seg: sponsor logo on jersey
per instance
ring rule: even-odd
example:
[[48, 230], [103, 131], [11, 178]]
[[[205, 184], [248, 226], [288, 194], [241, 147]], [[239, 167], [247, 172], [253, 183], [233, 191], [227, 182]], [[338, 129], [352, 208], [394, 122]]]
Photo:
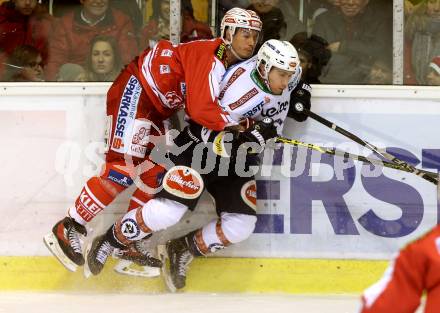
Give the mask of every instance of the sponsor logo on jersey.
[[278, 102], [278, 108], [272, 107], [262, 112], [262, 116], [271, 118], [277, 115], [282, 113], [284, 111], [288, 110], [289, 106], [289, 101], [284, 101], [286, 102]]
[[256, 95], [258, 94], [258, 90], [254, 87], [244, 95], [238, 100], [235, 102], [229, 105], [230, 109], [233, 110], [237, 109]]
[[226, 50], [226, 46], [225, 43], [221, 43], [217, 48], [215, 51], [215, 56], [223, 63], [224, 63], [226, 55], [225, 50]]
[[124, 236], [129, 239], [133, 239], [139, 236], [140, 232], [140, 230], [135, 220], [129, 218], [124, 220], [123, 220], [121, 224], [121, 231]]
[[310, 94], [312, 91], [312, 87], [309, 85], [305, 83], [303, 83], [301, 88], [309, 92]]
[[257, 198], [256, 184], [254, 180], [251, 180], [246, 183], [242, 186], [241, 193], [242, 198], [247, 205], [253, 209], [256, 210]]
[[173, 55], [173, 51], [169, 49], [164, 49], [163, 51], [162, 49], [161, 56], [166, 57], [171, 57]]
[[256, 106], [250, 110], [243, 114], [243, 117], [251, 117], [255, 115], [261, 111], [265, 103], [266, 102], [262, 101]]
[[131, 76], [126, 85], [123, 92], [121, 100], [114, 130], [114, 135], [112, 143], [112, 150], [117, 152], [124, 153], [125, 151], [124, 140], [127, 132], [131, 132], [132, 126], [135, 119], [138, 104], [142, 88], [138, 80], [135, 76]]
[[169, 74], [171, 72], [170, 67], [169, 65], [165, 65], [161, 64], [160, 67], [159, 71], [161, 75], [162, 74]]
[[194, 199], [198, 197], [202, 193], [203, 187], [203, 181], [200, 175], [194, 170], [190, 168], [183, 166], [176, 166], [167, 172], [163, 180], [163, 186], [165, 190], [172, 194], [185, 199]]
[[227, 83], [220, 93], [219, 96], [220, 101], [224, 96], [224, 95], [227, 90], [232, 84], [232, 83], [240, 77], [245, 71], [245, 69], [241, 67], [238, 67], [238, 69], [236, 69], [229, 79]]
[[125, 175], [116, 171], [112, 170], [110, 170], [108, 175], [107, 178], [112, 181], [124, 187], [128, 187], [132, 185], [133, 184], [133, 180]]
[[181, 82], [180, 85], [181, 93], [184, 98], [186, 97], [186, 84], [185, 82]]

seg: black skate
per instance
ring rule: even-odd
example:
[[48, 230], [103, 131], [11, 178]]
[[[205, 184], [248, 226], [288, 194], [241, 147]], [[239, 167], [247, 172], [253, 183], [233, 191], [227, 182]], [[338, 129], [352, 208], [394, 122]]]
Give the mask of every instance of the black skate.
[[113, 255], [115, 257], [119, 259], [118, 263], [114, 268], [115, 271], [121, 274], [125, 275], [145, 277], [155, 277], [160, 275], [160, 269], [162, 266], [162, 262], [158, 259], [153, 256], [152, 252], [145, 248], [141, 240], [133, 243], [126, 249], [115, 249]]
[[115, 248], [110, 243], [106, 238], [106, 234], [96, 237], [91, 244], [87, 247], [86, 254], [86, 261], [84, 269], [84, 274], [87, 279], [91, 274], [98, 275], [102, 270], [108, 257], [110, 256]]
[[66, 217], [54, 225], [51, 233], [47, 234], [43, 239], [46, 246], [57, 259], [70, 271], [75, 272], [78, 266], [82, 266], [85, 262], [82, 250], [80, 236], [86, 236], [87, 234], [86, 228], [78, 223], [70, 217]]
[[162, 261], [154, 257], [152, 253], [148, 250], [143, 247], [141, 239], [131, 244], [127, 249], [123, 250], [119, 249], [115, 252], [115, 256], [121, 259], [127, 260], [132, 262], [140, 266], [146, 266], [159, 268], [162, 267]]
[[167, 285], [172, 292], [174, 292], [178, 289], [184, 288], [186, 283], [186, 272], [189, 265], [193, 259], [193, 255], [190, 251], [184, 237], [168, 241], [166, 244], [166, 249], [169, 260], [169, 278], [166, 279]]

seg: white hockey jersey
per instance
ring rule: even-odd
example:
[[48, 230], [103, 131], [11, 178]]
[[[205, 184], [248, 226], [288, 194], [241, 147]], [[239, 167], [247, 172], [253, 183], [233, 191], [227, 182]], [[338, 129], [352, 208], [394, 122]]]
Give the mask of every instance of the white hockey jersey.
[[257, 57], [256, 56], [246, 61], [239, 63], [228, 70], [223, 77], [220, 87], [220, 92], [219, 96], [220, 104], [225, 111], [229, 113], [231, 118], [237, 122], [244, 118], [250, 118], [257, 121], [269, 117], [273, 119], [277, 128], [278, 133], [281, 134], [283, 128], [283, 124], [288, 112], [291, 91], [295, 89], [299, 82], [302, 70], [300, 66], [298, 66], [287, 87], [281, 95], [276, 95], [272, 94], [264, 83], [257, 76], [258, 74], [256, 68]]

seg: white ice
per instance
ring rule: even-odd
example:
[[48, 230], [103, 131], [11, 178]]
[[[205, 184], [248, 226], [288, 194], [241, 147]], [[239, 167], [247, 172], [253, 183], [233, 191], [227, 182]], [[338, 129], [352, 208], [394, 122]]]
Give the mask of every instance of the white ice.
[[156, 295], [146, 294], [132, 294], [128, 295], [114, 294], [91, 294], [85, 295], [79, 294], [43, 293], [0, 293], [0, 313], [83, 313], [87, 312], [98, 313], [144, 312], [149, 313], [282, 313], [357, 313], [359, 308], [359, 296], [309, 296], [287, 295], [249, 295], [227, 294], [191, 294], [187, 293], [175, 294], [160, 294]]

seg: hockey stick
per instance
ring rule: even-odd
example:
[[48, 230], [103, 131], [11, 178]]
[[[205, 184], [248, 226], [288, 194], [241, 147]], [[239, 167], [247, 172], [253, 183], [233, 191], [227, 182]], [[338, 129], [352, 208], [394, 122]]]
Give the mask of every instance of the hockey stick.
[[[406, 172], [413, 173], [412, 171], [408, 169], [397, 164], [391, 162], [374, 159], [359, 155], [354, 154], [333, 148], [329, 148], [320, 146], [313, 144], [305, 143], [294, 139], [290, 139], [282, 137], [277, 137], [276, 141], [280, 143], [290, 144], [291, 145], [305, 147], [308, 149], [317, 151], [323, 154], [327, 154], [341, 157], [362, 162], [368, 164], [376, 165], [394, 169], [399, 170]], [[423, 170], [419, 170], [424, 174], [434, 179], [433, 183], [436, 184], [438, 183], [436, 179], [437, 175], [436, 173]]]
[[295, 103], [295, 110], [300, 113], [303, 113], [324, 125], [332, 129], [348, 138], [369, 149], [378, 155], [382, 157], [387, 160], [399, 165], [400, 167], [405, 168], [405, 171], [412, 173], [436, 185], [438, 184], [438, 178], [435, 178], [427, 174], [426, 172], [415, 167], [398, 158], [391, 154], [379, 149], [375, 146], [368, 142], [362, 139], [350, 132], [342, 128], [328, 120], [311, 111], [306, 108], [300, 103]]

